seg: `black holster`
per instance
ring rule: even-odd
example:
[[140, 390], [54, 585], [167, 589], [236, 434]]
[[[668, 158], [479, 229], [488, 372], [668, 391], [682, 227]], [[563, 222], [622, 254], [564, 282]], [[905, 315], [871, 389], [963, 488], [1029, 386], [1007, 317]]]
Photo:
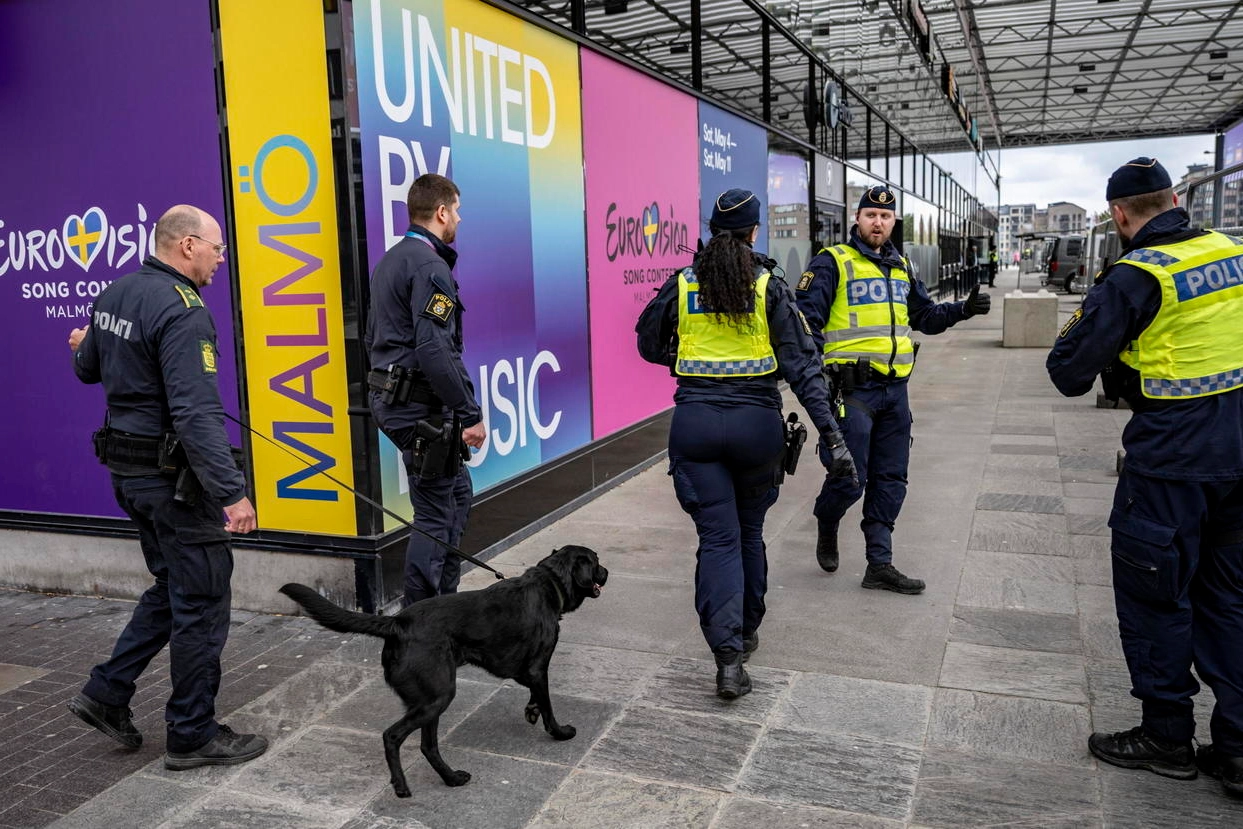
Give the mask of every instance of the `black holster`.
[[795, 474], [800, 456], [807, 437], [807, 427], [799, 421], [797, 413], [792, 412], [788, 415], [785, 425], [785, 443], [782, 462], [782, 470], [784, 474], [793, 475]]
[[456, 477], [461, 468], [463, 461], [469, 457], [462, 440], [462, 423], [456, 416], [450, 421], [437, 423], [429, 420], [417, 421], [415, 427], [415, 438], [412, 446], [413, 468], [418, 470], [419, 477], [426, 480], [441, 477]]

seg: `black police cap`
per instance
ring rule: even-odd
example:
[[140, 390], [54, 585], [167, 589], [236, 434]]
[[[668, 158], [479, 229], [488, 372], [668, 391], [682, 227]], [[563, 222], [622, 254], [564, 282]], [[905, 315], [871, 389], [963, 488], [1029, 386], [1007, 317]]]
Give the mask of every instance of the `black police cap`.
[[745, 230], [760, 223], [760, 201], [752, 191], [735, 188], [722, 193], [715, 202], [709, 224], [722, 230]]
[[1166, 170], [1155, 158], [1139, 157], [1118, 168], [1109, 178], [1106, 193], [1106, 201], [1165, 190], [1172, 186], [1171, 178]]
[[879, 185], [865, 190], [858, 205], [858, 210], [870, 208], [896, 211], [896, 199], [892, 191], [886, 187]]

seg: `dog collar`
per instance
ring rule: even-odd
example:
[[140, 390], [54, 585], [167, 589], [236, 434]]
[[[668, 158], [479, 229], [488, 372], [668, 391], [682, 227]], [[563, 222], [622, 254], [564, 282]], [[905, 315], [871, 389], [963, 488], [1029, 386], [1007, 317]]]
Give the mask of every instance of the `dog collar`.
[[557, 579], [555, 577], [552, 582], [557, 594], [559, 604], [557, 612], [560, 614], [564, 608], [565, 600], [565, 595], [563, 590]]

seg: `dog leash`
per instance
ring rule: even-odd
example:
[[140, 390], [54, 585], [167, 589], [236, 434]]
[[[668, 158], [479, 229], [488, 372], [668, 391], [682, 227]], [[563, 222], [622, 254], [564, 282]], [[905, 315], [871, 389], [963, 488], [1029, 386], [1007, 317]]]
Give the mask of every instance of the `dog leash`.
[[329, 473], [305, 460], [288, 447], [256, 430], [248, 424], [224, 411], [226, 418], [272, 445], [277, 447], [315, 473], [323, 476], [368, 504], [379, 509], [405, 526], [441, 546], [458, 557], [495, 574], [498, 580], [506, 578], [499, 570], [471, 555], [417, 527], [411, 522], [345, 483]]

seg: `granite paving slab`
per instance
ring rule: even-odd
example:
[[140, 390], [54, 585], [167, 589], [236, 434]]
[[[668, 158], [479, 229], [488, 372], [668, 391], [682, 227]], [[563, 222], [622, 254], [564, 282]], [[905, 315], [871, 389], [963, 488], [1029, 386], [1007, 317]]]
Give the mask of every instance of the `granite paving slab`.
[[929, 687], [821, 674], [802, 673], [796, 676], [787, 695], [782, 698], [770, 723], [790, 730], [860, 736], [882, 741], [917, 747], [922, 745], [927, 727], [933, 692]]
[[622, 706], [551, 692], [552, 710], [559, 724], [575, 727], [577, 734], [569, 740], [556, 740], [545, 731], [542, 719], [534, 725], [526, 721], [523, 713], [532, 693], [524, 687], [506, 684], [479, 706], [445, 737], [441, 738], [442, 753], [458, 746], [509, 756], [571, 766], [576, 765], [621, 711]]
[[713, 829], [807, 829], [896, 829], [904, 825], [900, 822], [832, 809], [800, 806], [752, 799], [736, 796], [726, 796], [723, 800]]
[[[389, 778], [382, 747], [376, 739], [361, 740], [357, 733], [332, 727], [314, 726], [292, 741], [265, 755], [260, 760], [245, 764], [231, 782], [229, 788], [269, 799], [290, 799], [315, 805], [317, 809], [347, 811], [370, 798]], [[419, 757], [417, 733], [403, 745], [403, 758]]]
[[1110, 659], [1118, 663], [1124, 663], [1112, 586], [1102, 585], [1078, 584], [1075, 589], [1085, 656]]
[[739, 782], [738, 792], [762, 799], [828, 807], [845, 811], [899, 820], [905, 820], [909, 813], [920, 761], [920, 753], [917, 749], [862, 737], [773, 728], [764, 734]]
[[637, 696], [666, 661], [666, 655], [611, 647], [605, 647], [561, 641], [554, 652], [549, 669], [550, 688], [554, 691], [606, 702], [626, 701]]
[[1018, 553], [1029, 553], [1047, 555], [1069, 555], [1066, 518], [1061, 515], [980, 511], [975, 514], [968, 549]]
[[1056, 434], [1050, 418], [1042, 417], [1037, 421], [1029, 422], [1018, 420], [997, 418], [994, 423], [992, 433], [996, 436], [1008, 435], [1013, 436], [1022, 435], [1045, 436], [1052, 436]]
[[699, 714], [709, 714], [761, 723], [767, 718], [789, 686], [794, 675], [790, 672], [748, 664], [748, 670], [755, 691], [736, 700], [725, 700], [715, 695], [715, 679], [716, 669], [714, 661], [673, 657], [657, 670], [639, 697], [639, 704]]
[[1087, 704], [1086, 681], [1082, 656], [1068, 654], [995, 647], [950, 641], [947, 646], [940, 686], [990, 693], [1082, 704]]
[[979, 488], [983, 492], [994, 492], [1062, 498], [1065, 485], [1061, 482], [1060, 475], [1053, 471], [1002, 471], [987, 469], [983, 475]]
[[174, 816], [163, 825], [162, 829], [249, 829], [287, 829], [294, 826], [304, 829], [336, 829], [349, 815], [332, 811], [314, 802], [295, 803], [285, 799], [264, 798], [249, 794], [229, 791], [215, 791]]
[[913, 822], [923, 825], [953, 827], [1017, 827], [1021, 829], [1043, 829], [1047, 827], [1097, 827], [1102, 822], [1097, 781], [1084, 767], [1015, 762], [940, 748], [930, 748], [925, 754], [918, 781], [913, 812]]
[[[342, 701], [319, 720], [319, 724], [336, 726], [378, 735], [402, 717], [406, 711], [404, 705], [381, 676], [372, 678], [356, 692]], [[480, 682], [458, 677], [454, 700], [440, 717], [439, 732], [441, 739], [500, 687], [500, 682]]]
[[979, 493], [974, 507], [979, 510], [1007, 511], [1054, 514], [1061, 514], [1063, 510], [1063, 502], [1061, 497], [1036, 495], [1014, 494], [992, 491]]
[[388, 819], [404, 827], [407, 820], [436, 829], [522, 829], [532, 820], [569, 773], [570, 768], [559, 765], [525, 760], [458, 748], [451, 763], [455, 768], [469, 771], [473, 777], [466, 785], [455, 787], [447, 787], [418, 752], [404, 767], [413, 797], [398, 799], [387, 785], [356, 814], [354, 820], [363, 821], [362, 826], [374, 825], [379, 819]]
[[929, 729], [928, 744], [943, 748], [1016, 761], [1022, 760], [1063, 765], [1091, 765], [1085, 742], [1090, 732], [1087, 706], [1060, 702], [950, 689], [940, 689], [935, 693]]
[[608, 774], [584, 771], [572, 773], [553, 794], [528, 829], [680, 829], [684, 827], [708, 826], [717, 810], [721, 794], [696, 789], [635, 780]]
[[124, 814], [129, 820], [128, 825], [137, 827], [156, 826], [175, 815], [183, 813], [194, 803], [212, 792], [210, 787], [185, 784], [138, 774], [124, 779], [71, 812], [52, 825], [57, 829], [97, 829], [111, 825], [121, 829], [117, 822], [117, 815]]
[[1073, 613], [1044, 613], [1015, 609], [995, 609], [979, 607], [957, 606], [950, 632], [950, 640], [981, 645], [1076, 654], [1083, 653], [1078, 616]]
[[994, 427], [990, 440], [990, 450], [1002, 446], [1031, 446], [1054, 447], [1058, 444], [1051, 428], [1045, 433], [1018, 433], [1012, 432], [1006, 433], [1000, 432]]
[[686, 785], [731, 791], [761, 729], [758, 724], [727, 717], [695, 715], [655, 708], [629, 707], [585, 757], [581, 766], [602, 771], [610, 771]]
[[1204, 775], [1193, 781], [1181, 781], [1163, 777], [1141, 770], [1126, 770], [1100, 763], [1099, 768], [1104, 825], [1107, 829], [1167, 829], [1175, 826], [1181, 829], [1221, 829], [1243, 825], [1243, 800], [1227, 797], [1218, 782]]
[[48, 673], [47, 669], [35, 668], [26, 666], [0, 663], [0, 694], [6, 693], [36, 680]]
[[1001, 443], [994, 441], [988, 449], [994, 455], [1048, 455], [1055, 456], [1059, 453], [1055, 442], [1041, 443], [1033, 443], [1013, 442]]
[[1107, 524], [1110, 510], [1106, 509], [1102, 512], [1095, 512], [1084, 514], [1068, 512], [1066, 516], [1069, 532], [1073, 535], [1109, 536], [1111, 532]]

